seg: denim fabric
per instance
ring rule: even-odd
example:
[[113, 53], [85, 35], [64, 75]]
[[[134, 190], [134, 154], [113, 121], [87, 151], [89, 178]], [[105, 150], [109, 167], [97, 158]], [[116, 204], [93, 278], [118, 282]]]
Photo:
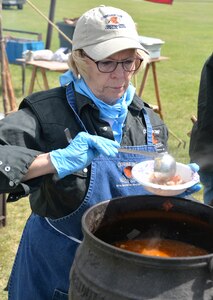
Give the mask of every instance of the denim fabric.
[[9, 289], [8, 298], [10, 300], [60, 300], [68, 300], [69, 274], [70, 268], [74, 256], [69, 254], [75, 252], [78, 244], [65, 236], [60, 234], [48, 224], [44, 218], [34, 214], [32, 214], [28, 220], [23, 233], [10, 278], [8, 289]]
[[201, 184], [202, 182], [204, 189], [204, 203], [209, 205], [213, 205], [213, 172], [199, 172]]
[[[125, 173], [125, 168], [133, 165], [147, 158], [143, 156], [133, 154], [119, 153], [116, 158], [111, 158], [100, 156], [93, 160], [91, 170], [91, 176], [88, 190], [84, 200], [78, 208], [70, 214], [64, 217], [56, 219], [44, 218], [32, 213], [25, 227], [16, 257], [10, 279], [9, 288], [9, 300], [68, 300], [69, 278], [69, 272], [72, 265], [77, 248], [83, 237], [81, 229], [81, 220], [82, 216], [87, 209], [99, 202], [121, 196], [144, 194], [148, 194], [139, 183]], [[147, 145], [137, 146], [133, 146], [134, 149], [150, 151], [155, 151], [155, 147], [152, 142], [152, 127], [148, 116], [145, 110], [143, 112], [146, 124], [147, 132]]]

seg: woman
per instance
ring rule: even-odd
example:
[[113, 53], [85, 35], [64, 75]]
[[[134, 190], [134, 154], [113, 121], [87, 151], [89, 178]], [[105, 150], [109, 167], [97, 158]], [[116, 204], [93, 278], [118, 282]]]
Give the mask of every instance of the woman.
[[6, 117], [0, 124], [1, 157], [0, 190], [9, 193], [9, 201], [13, 201], [29, 194], [32, 213], [26, 224], [9, 281], [9, 299], [27, 300], [68, 299], [69, 273], [77, 247], [82, 239], [81, 218], [86, 209], [99, 202], [113, 197], [146, 193], [141, 186], [124, 175], [124, 168], [147, 158], [131, 154], [118, 153], [118, 147], [134, 148], [149, 151], [166, 151], [168, 131], [162, 120], [135, 94], [135, 89], [129, 81], [147, 58], [147, 52], [138, 41], [138, 37], [133, 20], [127, 13], [117, 8], [100, 6], [85, 13], [77, 22], [73, 39], [73, 50], [70, 57], [70, 71], [61, 76], [61, 87], [36, 93], [24, 99], [17, 112]]

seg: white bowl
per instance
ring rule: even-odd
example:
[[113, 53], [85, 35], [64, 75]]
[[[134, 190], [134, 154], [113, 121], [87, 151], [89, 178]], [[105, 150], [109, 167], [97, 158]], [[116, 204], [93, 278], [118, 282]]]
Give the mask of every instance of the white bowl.
[[161, 185], [153, 183], [150, 180], [152, 173], [153, 175], [154, 160], [149, 160], [136, 164], [132, 169], [132, 175], [134, 178], [136, 180], [148, 191], [153, 194], [159, 195], [162, 196], [174, 196], [178, 195], [182, 193], [188, 188], [199, 182], [199, 176], [197, 172], [193, 172], [189, 166], [181, 163], [176, 162], [176, 174], [174, 175], [180, 175], [184, 183], [183, 184], [173, 185], [172, 186], [166, 185]]

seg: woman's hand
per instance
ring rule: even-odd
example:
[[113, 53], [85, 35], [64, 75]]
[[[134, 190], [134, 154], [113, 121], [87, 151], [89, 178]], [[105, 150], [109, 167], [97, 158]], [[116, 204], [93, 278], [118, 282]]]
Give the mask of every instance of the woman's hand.
[[50, 157], [51, 161], [55, 168], [60, 179], [68, 175], [81, 170], [91, 164], [93, 159], [100, 154], [107, 156], [115, 157], [119, 150], [117, 150], [120, 146], [118, 142], [102, 137], [94, 135], [91, 135], [85, 132], [80, 132], [72, 141], [66, 148], [62, 149], [54, 150], [50, 153]]
[[[177, 196], [182, 197], [183, 197], [183, 198], [188, 196], [201, 190], [202, 186], [200, 183], [198, 183], [189, 188], [183, 193]], [[199, 170], [199, 166], [195, 163], [190, 163], [192, 164], [188, 164], [188, 165], [192, 170], [194, 172], [198, 172]]]

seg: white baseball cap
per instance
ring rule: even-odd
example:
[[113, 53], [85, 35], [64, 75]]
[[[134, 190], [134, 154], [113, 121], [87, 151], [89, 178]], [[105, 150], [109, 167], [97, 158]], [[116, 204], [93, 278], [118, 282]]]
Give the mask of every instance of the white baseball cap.
[[72, 41], [73, 45], [72, 50], [82, 49], [86, 52], [88, 56], [95, 60], [101, 60], [110, 56], [117, 52], [127, 49], [140, 49], [149, 54], [147, 50], [141, 45], [139, 41], [139, 37], [137, 32], [135, 23], [130, 15], [124, 11], [120, 9], [108, 6], [101, 5], [101, 6], [92, 9], [83, 14], [78, 20], [76, 24]]

